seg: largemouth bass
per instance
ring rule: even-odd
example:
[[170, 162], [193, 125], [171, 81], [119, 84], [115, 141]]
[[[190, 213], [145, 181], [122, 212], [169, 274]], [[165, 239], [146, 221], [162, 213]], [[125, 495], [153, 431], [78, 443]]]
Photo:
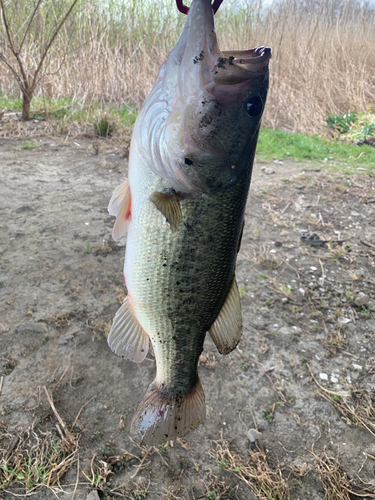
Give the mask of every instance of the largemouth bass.
[[268, 87], [268, 65], [272, 50], [266, 47], [242, 51], [221, 52], [218, 46], [210, 0], [193, 0], [181, 36], [161, 68], [151, 93], [145, 101], [136, 122], [131, 143], [128, 181], [115, 190], [109, 205], [109, 212], [116, 217], [113, 233], [115, 240], [128, 230], [124, 271], [128, 295], [115, 317], [108, 339], [109, 346], [116, 354], [139, 363], [145, 358], [151, 340], [156, 360], [156, 375], [132, 420], [131, 435], [137, 441], [151, 446], [186, 434], [205, 421], [205, 401], [197, 370], [199, 356], [202, 352], [205, 335], [209, 332], [220, 353], [227, 354], [235, 348], [241, 338], [242, 326], [240, 299], [235, 277], [235, 267], [243, 226], [245, 206], [248, 194], [257, 139]]

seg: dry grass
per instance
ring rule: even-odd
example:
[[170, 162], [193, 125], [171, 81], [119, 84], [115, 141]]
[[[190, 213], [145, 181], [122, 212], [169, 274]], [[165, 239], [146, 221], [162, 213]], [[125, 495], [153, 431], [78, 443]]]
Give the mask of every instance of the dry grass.
[[0, 491], [8, 488], [11, 483], [13, 487], [18, 485], [22, 487], [25, 491], [29, 493], [43, 486], [48, 487], [53, 487], [72, 466], [76, 460], [76, 453], [77, 449], [75, 446], [68, 449], [64, 444], [62, 439], [50, 432], [43, 432], [33, 425], [20, 436], [13, 439], [8, 448], [1, 450], [0, 469]]
[[365, 498], [370, 500], [375, 498], [375, 485], [370, 483], [366, 483], [359, 478], [359, 476], [355, 479], [350, 479], [340, 464], [338, 458], [330, 455], [325, 448], [320, 454], [313, 453], [315, 460], [324, 489], [325, 493], [324, 500], [352, 500], [353, 498]]
[[269, 465], [265, 451], [259, 448], [256, 452], [250, 452], [248, 458], [243, 457], [230, 449], [228, 441], [222, 439], [212, 442], [211, 456], [215, 459], [217, 466], [226, 470], [232, 473], [242, 481], [251, 487], [257, 499], [262, 500], [290, 500], [289, 488], [286, 481], [283, 477], [279, 465], [273, 468]]
[[210, 351], [203, 351], [199, 359], [198, 367], [199, 366], [201, 366], [209, 369], [213, 369], [218, 363], [218, 361], [214, 353]]
[[5, 435], [8, 446], [3, 445], [0, 456], [0, 490], [17, 487], [24, 491], [24, 494], [28, 494], [42, 487], [52, 488], [57, 485], [66, 472], [73, 466], [77, 459], [78, 440], [72, 432], [68, 430], [55, 408], [52, 397], [44, 387], [51, 409], [59, 422], [56, 426], [58, 436], [49, 430], [44, 431], [33, 424], [19, 436]]
[[[92, 147], [95, 154], [103, 153], [103, 149], [108, 149], [107, 146], [102, 145], [104, 141], [99, 140], [95, 131], [95, 123], [101, 120], [102, 113], [96, 113], [92, 118], [92, 116], [76, 120], [72, 120], [70, 116], [60, 120], [45, 119], [37, 123], [33, 121], [21, 121], [19, 116], [15, 115], [10, 116], [0, 124], [0, 138], [17, 137], [21, 137], [36, 138], [46, 136], [63, 136], [65, 141], [77, 139], [92, 139], [93, 143]], [[122, 149], [122, 157], [127, 157], [129, 153], [132, 129], [120, 123], [119, 119], [111, 118], [115, 126], [114, 132], [110, 138], [106, 138], [106, 144], [115, 144]]]
[[320, 384], [312, 373], [310, 367], [309, 368], [312, 376], [319, 389], [319, 395], [331, 403], [339, 412], [342, 416], [344, 421], [349, 425], [353, 425], [358, 428], [366, 429], [371, 434], [375, 437], [375, 411], [374, 396], [367, 393], [352, 386], [350, 386], [350, 390], [346, 390], [336, 391], [325, 388]]
[[375, 437], [375, 407], [373, 401], [369, 395], [351, 386], [350, 394], [339, 395], [333, 394], [329, 394], [326, 389], [320, 390], [320, 395], [325, 399], [331, 402], [334, 406], [341, 414], [343, 416], [343, 420], [349, 425], [353, 425], [356, 427], [365, 429]]
[[[349, 110], [366, 111], [368, 105], [375, 105], [375, 11], [371, 6], [363, 6], [356, 0], [303, 1], [291, 0], [280, 1], [268, 10], [260, 10], [258, 1], [250, 0], [238, 3], [227, 0], [216, 15], [217, 31], [221, 49], [242, 49], [265, 44], [273, 48], [270, 89], [267, 107], [263, 123], [269, 126], [304, 132], [319, 132], [325, 129], [325, 116], [334, 113], [342, 114]], [[185, 18], [178, 13], [173, 0], [162, 0], [154, 3], [144, 0], [124, 2], [108, 2], [105, 7], [99, 0], [82, 0], [68, 20], [50, 53], [49, 62], [37, 94], [47, 100], [69, 97], [90, 107], [93, 102], [122, 104], [130, 102], [139, 107], [150, 91], [161, 63], [175, 43], [180, 32]], [[12, 95], [20, 95], [13, 74], [2, 64], [0, 75], [0, 89]], [[32, 67], [37, 57], [38, 44], [32, 39], [27, 39], [23, 48], [23, 58], [27, 67]], [[0, 24], [0, 47], [5, 34]], [[21, 17], [14, 20], [15, 26], [22, 25]], [[2, 48], [9, 55], [3, 43]]]

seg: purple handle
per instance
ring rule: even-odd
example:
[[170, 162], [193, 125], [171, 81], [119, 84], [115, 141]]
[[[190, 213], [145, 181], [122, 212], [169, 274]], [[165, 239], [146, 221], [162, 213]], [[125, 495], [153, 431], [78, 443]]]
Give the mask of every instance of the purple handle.
[[[186, 15], [188, 12], [189, 10], [190, 9], [183, 4], [183, 0], [176, 0], [177, 7], [180, 12]], [[215, 15], [223, 0], [214, 0], [212, 7]]]

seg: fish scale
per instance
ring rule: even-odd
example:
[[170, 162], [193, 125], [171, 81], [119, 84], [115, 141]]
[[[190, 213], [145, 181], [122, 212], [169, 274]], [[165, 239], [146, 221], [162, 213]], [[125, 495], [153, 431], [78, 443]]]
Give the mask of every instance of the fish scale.
[[[244, 201], [248, 188], [250, 172], [248, 178], [234, 186], [214, 196], [204, 195], [198, 199], [182, 203], [182, 221], [178, 233], [162, 230], [165, 223], [161, 220], [150, 229], [149, 220], [159, 216], [152, 203], [140, 204], [144, 213], [139, 214], [139, 220], [148, 222], [143, 225], [140, 221], [135, 232], [136, 238], [127, 244], [143, 249], [136, 263], [130, 266], [127, 284], [137, 311], [139, 305], [138, 321], [150, 337], [158, 364], [163, 365], [163, 377], [158, 377], [159, 382], [167, 392], [177, 393], [189, 390], [193, 379], [195, 382], [197, 360], [202, 351], [205, 335], [218, 314], [225, 300], [233, 279], [237, 245], [242, 225]], [[234, 204], [227, 203], [234, 198], [238, 202]], [[176, 365], [182, 358], [184, 366]], [[133, 217], [137, 219], [137, 214], [133, 212]]]
[[235, 265], [243, 228], [245, 210], [260, 123], [268, 88], [268, 64], [272, 51], [266, 47], [243, 51], [221, 52], [217, 43], [210, 0], [193, 0], [181, 36], [161, 68], [152, 91], [140, 111], [133, 132], [129, 161], [129, 179], [115, 190], [109, 205], [109, 212], [116, 217], [113, 234], [116, 239], [128, 230], [124, 271], [128, 294], [116, 315], [108, 339], [108, 344], [115, 353], [135, 362], [141, 362], [146, 356], [151, 341], [156, 359], [156, 375], [133, 417], [130, 430], [133, 439], [144, 444], [153, 445], [186, 434], [204, 422], [206, 413], [203, 389], [198, 377], [198, 363], [207, 331], [221, 354], [229, 354], [241, 339], [242, 325], [240, 298], [235, 277]]

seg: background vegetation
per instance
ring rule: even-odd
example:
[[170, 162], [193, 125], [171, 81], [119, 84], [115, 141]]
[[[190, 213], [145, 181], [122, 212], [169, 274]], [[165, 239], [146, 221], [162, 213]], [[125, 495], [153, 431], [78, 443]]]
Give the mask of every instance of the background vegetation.
[[[264, 8], [261, 2], [226, 0], [216, 16], [219, 44], [222, 49], [241, 49], [259, 45], [270, 45], [273, 50], [269, 99], [263, 122], [266, 126], [296, 132], [319, 133], [326, 129], [327, 115], [343, 115], [349, 111], [364, 112], [375, 108], [375, 11], [374, 4], [353, 0], [281, 0], [269, 8]], [[72, 13], [62, 28], [50, 50], [48, 64], [35, 94], [46, 102], [60, 100], [89, 107], [95, 105], [123, 107], [139, 107], [150, 91], [160, 65], [180, 34], [185, 17], [177, 11], [174, 0], [160, 0], [153, 2], [146, 0], [79, 0]], [[72, 4], [67, 0], [45, 0], [33, 22], [33, 27], [24, 46], [25, 67], [32, 68], [56, 20]], [[6, 5], [9, 23], [14, 33], [22, 30], [36, 0], [9, 0]], [[20, 98], [19, 88], [10, 70], [2, 63], [0, 74], [0, 88], [2, 93], [15, 98]], [[0, 22], [0, 50], [10, 57], [3, 26]]]

